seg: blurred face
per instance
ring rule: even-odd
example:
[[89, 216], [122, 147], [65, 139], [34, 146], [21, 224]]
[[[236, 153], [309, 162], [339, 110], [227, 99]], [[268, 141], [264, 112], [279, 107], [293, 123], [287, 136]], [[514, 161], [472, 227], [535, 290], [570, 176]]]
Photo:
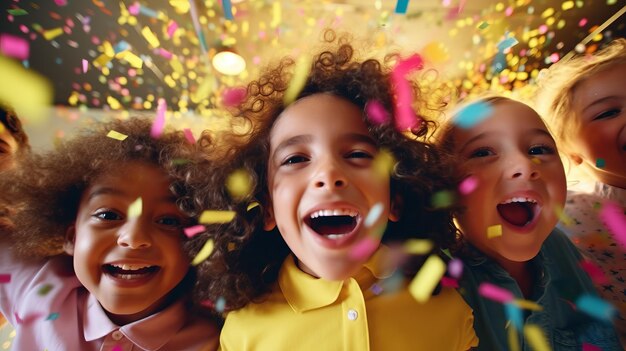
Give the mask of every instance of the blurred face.
[[0, 123], [0, 171], [8, 170], [14, 166], [14, 156], [18, 149], [18, 145], [16, 141], [10, 132], [6, 129], [2, 123]]
[[[604, 183], [626, 189], [626, 62], [608, 67], [579, 83], [573, 93], [573, 113], [579, 118], [580, 126], [574, 132], [577, 149], [572, 151], [573, 159], [583, 163], [596, 179]], [[603, 161], [604, 165], [598, 163]]]
[[[166, 298], [172, 289], [179, 284], [189, 269], [189, 260], [181, 249], [182, 227], [187, 219], [177, 208], [168, 189], [169, 178], [156, 166], [131, 161], [121, 165], [101, 176], [85, 190], [81, 199], [74, 229], [69, 235], [71, 242], [67, 250], [73, 256], [74, 268], [78, 279], [98, 300], [114, 322], [124, 324], [141, 319], [162, 309], [167, 303]], [[129, 216], [129, 208], [138, 198], [142, 198], [142, 208], [139, 216]]]
[[[464, 160], [461, 167], [467, 176], [474, 176], [478, 185], [474, 191], [461, 197], [461, 205], [466, 208], [457, 218], [459, 226], [468, 241], [506, 268], [510, 264], [527, 261], [536, 256], [542, 244], [556, 224], [558, 219], [554, 208], [563, 208], [566, 192], [566, 185], [563, 167], [554, 142], [541, 119], [532, 109], [521, 103], [505, 101], [494, 103], [491, 117], [468, 129], [458, 128], [454, 138], [455, 150]], [[500, 225], [502, 235], [488, 238], [488, 227]]]
[[[298, 260], [300, 269], [314, 276], [332, 280], [344, 279], [356, 273], [372, 253], [359, 257], [354, 257], [355, 246], [366, 238], [371, 238], [363, 222], [374, 204], [382, 204], [382, 212], [372, 227], [376, 228], [387, 223], [388, 218], [395, 219], [390, 212], [390, 185], [388, 175], [381, 175], [373, 165], [373, 159], [378, 154], [378, 150], [362, 119], [362, 111], [355, 105], [341, 98], [325, 94], [316, 94], [297, 101], [285, 110], [274, 125], [270, 138], [270, 154], [268, 172], [268, 183], [272, 205], [270, 217], [266, 221], [266, 230], [277, 226], [284, 239]], [[373, 239], [375, 248], [381, 242], [379, 238]]]

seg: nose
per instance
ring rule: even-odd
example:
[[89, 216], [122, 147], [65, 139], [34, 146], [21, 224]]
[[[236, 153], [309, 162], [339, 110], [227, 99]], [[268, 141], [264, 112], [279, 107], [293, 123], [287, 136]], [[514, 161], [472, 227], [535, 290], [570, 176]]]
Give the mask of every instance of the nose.
[[143, 249], [151, 247], [152, 243], [152, 239], [149, 231], [140, 219], [131, 219], [120, 228], [117, 242], [119, 246], [131, 249]]
[[340, 168], [334, 160], [326, 160], [321, 162], [320, 166], [318, 167], [314, 176], [314, 181], [313, 183], [315, 188], [327, 189], [331, 190], [332, 189], [345, 188], [348, 184], [348, 180], [344, 172]]
[[509, 178], [514, 179], [534, 180], [539, 179], [541, 175], [539, 170], [541, 161], [537, 158], [533, 156], [520, 152], [517, 157], [515, 157], [509, 165], [507, 172]]

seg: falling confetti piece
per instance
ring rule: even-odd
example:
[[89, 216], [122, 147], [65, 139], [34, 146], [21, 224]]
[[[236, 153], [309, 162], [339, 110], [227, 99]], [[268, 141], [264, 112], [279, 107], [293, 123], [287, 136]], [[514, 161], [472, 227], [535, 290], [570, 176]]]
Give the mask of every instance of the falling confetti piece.
[[520, 308], [535, 311], [539, 311], [543, 310], [543, 307], [532, 301], [521, 299], [514, 299], [513, 304]]
[[164, 129], [165, 123], [165, 114], [167, 110], [167, 107], [165, 99], [159, 97], [158, 101], [157, 106], [156, 116], [151, 128], [151, 137], [156, 139], [162, 135]]
[[384, 123], [389, 120], [389, 115], [382, 104], [376, 100], [371, 100], [366, 103], [365, 107], [365, 111], [367, 116], [372, 122], [376, 124], [380, 124]]
[[492, 283], [484, 282], [479, 285], [478, 290], [479, 294], [484, 297], [501, 303], [506, 303], [511, 302], [515, 299], [513, 293]]
[[488, 26], [489, 28], [489, 23], [484, 21], [481, 21], [478, 26], [477, 28], [482, 30], [483, 29], [487, 28]]
[[50, 284], [45, 284], [41, 286], [37, 292], [38, 295], [43, 296], [47, 295], [52, 289], [54, 287]]
[[0, 55], [0, 77], [2, 77], [2, 84], [0, 84], [0, 100], [14, 107], [15, 110], [20, 112], [20, 117], [34, 123], [38, 123], [43, 122], [48, 114], [48, 108], [51, 104], [53, 95], [51, 84], [47, 79], [31, 71], [26, 69], [21, 65], [13, 60]]
[[381, 203], [377, 203], [372, 206], [372, 207], [366, 217], [364, 223], [365, 227], [368, 228], [372, 227], [379, 219], [382, 214], [384, 209], [384, 205]]
[[600, 158], [596, 159], [596, 160], [595, 164], [597, 168], [604, 168], [606, 164], [605, 160], [601, 158]]
[[587, 294], [583, 294], [577, 298], [576, 305], [580, 311], [582, 311], [595, 318], [606, 321], [611, 321], [615, 314], [616, 310], [611, 304], [604, 300], [598, 297]]
[[445, 263], [437, 255], [431, 255], [425, 262], [408, 287], [411, 294], [418, 302], [423, 303], [429, 299], [434, 289], [442, 277], [446, 269]]
[[119, 345], [115, 345], [111, 351], [123, 351], [122, 347]]
[[498, 224], [499, 225], [494, 225], [487, 228], [487, 238], [490, 239], [497, 237], [502, 236], [502, 226]]
[[232, 21], [234, 19], [232, 11], [232, 7], [231, 2], [230, 0], [222, 0], [222, 4], [224, 11], [224, 16], [227, 20], [231, 20]]
[[595, 345], [587, 343], [583, 343], [582, 347], [582, 351], [602, 351], [602, 348], [599, 347]]
[[40, 313], [35, 313], [28, 315], [23, 318], [22, 318], [16, 313], [14, 313], [14, 316], [17, 324], [29, 324], [42, 316], [42, 314]]
[[574, 225], [574, 221], [566, 214], [563, 208], [557, 205], [556, 205], [554, 209], [556, 214], [560, 221], [561, 222], [566, 226], [570, 226]]
[[226, 305], [226, 302], [224, 297], [220, 296], [217, 300], [215, 304], [215, 310], [220, 313], [223, 313], [225, 309]]
[[424, 255], [430, 252], [433, 248], [433, 242], [428, 239], [407, 239], [403, 246], [404, 251], [410, 254], [417, 255]]
[[454, 116], [453, 121], [454, 124], [461, 128], [467, 129], [472, 127], [491, 115], [493, 111], [491, 104], [487, 102], [477, 102], [468, 105], [465, 107]]
[[624, 214], [624, 210], [618, 203], [610, 201], [605, 201], [602, 205], [599, 216], [603, 223], [613, 236], [614, 239], [622, 245], [622, 248], [626, 248], [626, 217]]
[[444, 190], [443, 191], [439, 191], [433, 194], [431, 201], [431, 205], [435, 208], [446, 208], [450, 206], [454, 203], [454, 193], [450, 191]]
[[82, 59], [82, 72], [85, 73], [87, 72], [88, 68], [88, 61], [84, 59]]
[[457, 258], [453, 258], [448, 264], [448, 273], [454, 278], [460, 278], [463, 272], [463, 261]]
[[11, 280], [11, 274], [0, 274], [0, 283], [9, 283]]
[[107, 137], [121, 141], [125, 140], [127, 137], [127, 135], [125, 135], [116, 131], [112, 130], [108, 132]]
[[522, 310], [516, 305], [511, 303], [504, 303], [506, 318], [517, 330], [521, 331], [524, 323], [523, 321], [524, 319]]
[[136, 218], [140, 216], [142, 212], [142, 198], [140, 197], [130, 204], [127, 214], [128, 218]]
[[130, 64], [133, 68], [137, 68], [138, 69], [143, 67], [143, 60], [138, 56], [127, 50], [125, 51], [120, 52], [114, 56], [116, 57], [116, 58], [124, 60]]
[[471, 193], [477, 188], [478, 184], [478, 180], [479, 179], [474, 176], [467, 176], [459, 185], [459, 192], [463, 195], [467, 195]]
[[8, 9], [7, 11], [10, 15], [15, 16], [20, 16], [28, 14], [28, 13], [26, 10], [22, 9]]
[[0, 53], [5, 55], [11, 57], [21, 60], [25, 60], [29, 58], [29, 53], [30, 49], [29, 42], [22, 38], [13, 35], [2, 33], [4, 34], [0, 34]]
[[374, 158], [372, 165], [373, 169], [378, 176], [382, 178], [388, 178], [393, 169], [395, 164], [395, 160], [393, 156], [390, 152], [385, 149], [381, 149], [378, 154]]
[[406, 14], [408, 6], [409, 0], [397, 0], [396, 6], [394, 12], [398, 14]]
[[246, 97], [247, 93], [246, 88], [242, 87], [237, 87], [233, 88], [227, 88], [224, 92], [222, 98], [222, 102], [224, 106], [231, 107], [238, 106]]
[[52, 29], [44, 31], [43, 34], [44, 38], [49, 41], [50, 41], [63, 34], [64, 33], [63, 28], [59, 27], [59, 28]]
[[502, 52], [505, 50], [510, 48], [515, 45], [519, 43], [517, 39], [513, 37], [510, 37], [503, 40], [497, 44], [497, 47], [500, 52]]
[[609, 281], [605, 274], [603, 273], [602, 269], [590, 261], [583, 260], [578, 263], [584, 271], [589, 275], [593, 282], [597, 285], [605, 285], [609, 283]]
[[351, 250], [349, 254], [351, 259], [358, 261], [362, 261], [368, 259], [380, 245], [380, 241], [370, 236], [366, 236], [365, 238], [355, 244]]
[[444, 44], [440, 42], [430, 42], [421, 50], [425, 60], [434, 63], [442, 63], [447, 61], [450, 59], [449, 52], [448, 48]]
[[520, 347], [518, 339], [518, 333], [516, 329], [517, 328], [507, 328], [507, 336], [509, 348], [510, 351], [520, 351]]
[[172, 38], [174, 34], [178, 28], [178, 26], [177, 22], [173, 21], [172, 21], [168, 24], [167, 31], [168, 37]]
[[307, 78], [311, 68], [311, 63], [312, 59], [306, 56], [300, 56], [297, 61], [294, 74], [286, 91], [283, 98], [283, 102], [285, 105], [289, 105], [294, 102], [297, 96], [305, 85]]
[[202, 262], [208, 258], [212, 252], [214, 248], [214, 243], [212, 239], [208, 239], [202, 248], [196, 256], [192, 261], [191, 265], [195, 266]]
[[525, 337], [530, 345], [534, 351], [549, 351], [551, 350], [549, 345], [545, 338], [545, 336], [541, 328], [536, 325], [530, 324], [524, 325], [524, 333]]
[[226, 187], [231, 197], [238, 199], [245, 198], [251, 191], [251, 183], [252, 179], [248, 172], [242, 169], [239, 169], [228, 175], [226, 182]]
[[204, 231], [205, 230], [205, 226], [203, 225], [197, 225], [189, 227], [188, 227], [184, 229], [184, 234], [189, 238], [190, 238]]
[[59, 315], [60, 314], [55, 312], [50, 314], [46, 317], [45, 321], [46, 320], [53, 321], [57, 319], [58, 319]]
[[392, 72], [392, 79], [394, 83], [394, 87], [396, 94], [395, 111], [396, 109], [395, 120], [396, 127], [401, 131], [413, 128], [420, 123], [412, 107], [413, 99], [413, 91], [411, 86], [406, 77], [410, 72], [423, 69], [423, 61], [420, 55], [415, 54], [404, 60], [399, 60]]
[[187, 141], [191, 144], [195, 144], [196, 141], [192, 131], [188, 128], [184, 128], [183, 131], [184, 134]]
[[200, 217], [199, 222], [204, 224], [221, 223], [227, 223], [233, 220], [237, 212], [231, 211], [225, 211], [205, 210]]
[[441, 280], [441, 282], [442, 286], [452, 288], [459, 288], [459, 284], [457, 280], [456, 279], [444, 276], [443, 276]]
[[143, 28], [141, 32], [143, 36], [150, 45], [152, 48], [156, 48], [160, 47], [160, 42], [159, 40], [148, 26], [143, 27]]
[[247, 207], [247, 211], [251, 211], [250, 210], [259, 206], [261, 205], [257, 202], [254, 202], [250, 203]]

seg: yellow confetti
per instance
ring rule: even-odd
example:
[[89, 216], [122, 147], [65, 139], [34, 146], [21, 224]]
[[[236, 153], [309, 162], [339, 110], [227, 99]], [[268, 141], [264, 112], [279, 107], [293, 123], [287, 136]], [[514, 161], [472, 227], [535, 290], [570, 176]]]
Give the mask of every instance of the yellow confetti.
[[106, 66], [107, 63], [111, 61], [112, 57], [105, 55], [107, 54], [103, 54], [99, 56], [93, 61], [93, 65], [96, 67], [102, 67]]
[[139, 57], [131, 52], [127, 50], [125, 51], [119, 52], [116, 56], [118, 59], [122, 59], [126, 61], [133, 67], [138, 69], [143, 67], [143, 60]]
[[562, 10], [568, 10], [573, 8], [574, 6], [574, 1], [569, 0], [571, 1], [566, 1], [561, 4]]
[[281, 22], [281, 16], [282, 18], [281, 10], [281, 6], [280, 2], [274, 2], [272, 6], [272, 20], [270, 24], [271, 28], [276, 28]]
[[307, 77], [310, 71], [312, 59], [308, 56], [304, 55], [298, 58], [293, 76], [283, 98], [284, 105], [288, 105], [294, 102], [297, 96], [303, 88], [306, 83]]
[[508, 336], [508, 342], [510, 351], [520, 351], [520, 347], [518, 339], [517, 329], [509, 324], [507, 328]]
[[530, 324], [524, 325], [524, 334], [526, 338], [534, 351], [550, 351], [550, 348], [545, 338], [545, 336], [541, 328], [536, 325]]
[[531, 157], [531, 162], [532, 162], [538, 165], [541, 164], [541, 160], [535, 157], [533, 157], [532, 159]]
[[212, 252], [214, 248], [214, 244], [213, 239], [208, 239], [202, 248], [196, 256], [192, 261], [191, 263], [194, 267], [200, 263], [208, 258]]
[[383, 178], [387, 178], [392, 171], [395, 164], [395, 160], [392, 154], [388, 151], [384, 149], [381, 149], [378, 154], [374, 158], [372, 166], [376, 174]]
[[108, 132], [107, 137], [121, 141], [125, 140], [127, 137], [127, 135], [125, 135], [116, 131], [112, 130]]
[[249, 211], [254, 208], [259, 206], [260, 204], [257, 202], [253, 202], [249, 204], [247, 208], [247, 211]]
[[59, 36], [63, 34], [63, 28], [59, 27], [58, 28], [47, 30], [43, 32], [43, 35], [45, 39], [49, 41], [54, 39]]
[[409, 287], [409, 291], [416, 300], [421, 303], [427, 302], [433, 291], [445, 272], [446, 266], [444, 262], [436, 255], [431, 255], [425, 262], [410, 284]]
[[21, 117], [34, 123], [43, 122], [48, 114], [48, 109], [52, 102], [53, 96], [52, 88], [50, 83], [47, 79], [32, 71], [25, 68], [13, 60], [0, 55], [0, 77], [2, 77], [2, 84], [0, 84], [0, 99], [13, 107]]
[[227, 250], [230, 252], [236, 249], [236, 244], [233, 242], [229, 242], [227, 245]]
[[222, 211], [210, 210], [206, 210], [200, 215], [199, 222], [203, 224], [220, 223], [226, 223], [231, 222], [235, 215], [235, 211]]
[[542, 307], [536, 303], [528, 300], [520, 299], [514, 299], [513, 303], [520, 308], [535, 311], [539, 311], [543, 310], [543, 307]]
[[237, 170], [230, 174], [226, 180], [226, 186], [229, 193], [233, 198], [238, 199], [243, 198], [249, 194], [251, 190], [251, 178], [245, 170], [241, 169]]
[[565, 212], [561, 207], [557, 205], [554, 209], [556, 214], [559, 218], [560, 221], [566, 226], [570, 226], [574, 225], [574, 222], [572, 218], [568, 216]]
[[425, 59], [430, 62], [437, 63], [442, 63], [449, 60], [450, 56], [449, 55], [449, 50], [443, 43], [434, 41], [429, 43], [423, 48], [422, 53]]
[[120, 109], [122, 106], [120, 102], [118, 100], [111, 96], [108, 96], [107, 98], [107, 102], [111, 109], [116, 110]]
[[502, 236], [502, 226], [498, 224], [499, 225], [494, 225], [487, 228], [487, 235], [488, 239], [491, 239], [497, 237]]
[[433, 244], [431, 240], [425, 239], [408, 239], [404, 244], [404, 248], [405, 252], [412, 254], [419, 255], [423, 255], [428, 253], [433, 249]]
[[127, 214], [128, 218], [135, 218], [140, 216], [142, 212], [142, 201], [141, 196], [134, 201], [134, 202], [130, 204]]
[[144, 37], [148, 42], [152, 48], [157, 48], [161, 45], [159, 40], [147, 25], [142, 30], [141, 32]]

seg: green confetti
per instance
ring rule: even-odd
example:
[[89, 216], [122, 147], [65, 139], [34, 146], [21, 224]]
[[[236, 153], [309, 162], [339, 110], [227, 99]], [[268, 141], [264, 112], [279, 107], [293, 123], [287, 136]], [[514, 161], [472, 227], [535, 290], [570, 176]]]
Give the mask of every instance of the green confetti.
[[40, 287], [37, 293], [42, 296], [46, 295], [47, 294], [52, 290], [53, 286], [50, 284], [44, 284], [44, 285]]
[[445, 190], [444, 191], [440, 191], [435, 193], [431, 199], [431, 203], [434, 208], [444, 208], [448, 207], [453, 204], [454, 200], [454, 195], [451, 191]]
[[596, 167], [600, 168], [604, 168], [605, 166], [605, 160], [601, 158], [598, 158], [596, 161]]
[[28, 14], [28, 13], [26, 10], [17, 8], [19, 9], [8, 9], [7, 12], [11, 15], [16, 16], [20, 16]]

